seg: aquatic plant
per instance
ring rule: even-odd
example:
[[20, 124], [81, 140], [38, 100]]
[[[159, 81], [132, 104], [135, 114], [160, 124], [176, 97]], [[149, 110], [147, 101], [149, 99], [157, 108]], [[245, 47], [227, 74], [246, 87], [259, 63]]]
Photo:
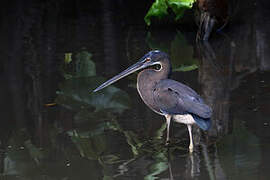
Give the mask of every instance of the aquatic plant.
[[191, 9], [195, 0], [155, 0], [155, 1], [150, 8], [144, 18], [145, 22], [149, 27], [151, 23], [151, 17], [155, 17], [162, 18], [168, 15], [168, 8], [170, 8], [174, 13], [176, 15], [175, 20], [179, 20], [184, 14], [184, 11], [187, 9]]

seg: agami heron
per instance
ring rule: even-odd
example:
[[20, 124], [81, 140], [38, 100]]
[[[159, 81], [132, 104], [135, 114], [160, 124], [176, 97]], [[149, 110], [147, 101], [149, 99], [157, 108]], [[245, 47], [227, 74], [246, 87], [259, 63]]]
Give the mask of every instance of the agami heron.
[[[146, 54], [136, 63], [117, 75], [105, 82], [93, 91], [96, 92], [106, 87], [120, 79], [136, 71], [143, 69], [138, 75], [137, 80], [137, 89], [141, 98], [147, 106], [155, 112], [161, 115], [165, 116], [167, 125], [167, 132], [166, 145], [169, 141], [169, 135], [170, 125], [171, 119], [179, 123], [183, 123], [187, 125], [190, 139], [190, 143], [189, 148], [190, 152], [193, 152], [192, 124], [196, 124], [202, 129], [207, 131], [210, 127], [211, 123], [210, 119], [212, 112], [211, 108], [205, 104], [202, 98], [193, 90], [189, 87], [181, 83], [171, 79], [168, 79], [171, 70], [171, 66], [170, 62], [169, 57], [166, 53], [157, 50], [151, 51]], [[159, 68], [153, 68], [156, 64]]]

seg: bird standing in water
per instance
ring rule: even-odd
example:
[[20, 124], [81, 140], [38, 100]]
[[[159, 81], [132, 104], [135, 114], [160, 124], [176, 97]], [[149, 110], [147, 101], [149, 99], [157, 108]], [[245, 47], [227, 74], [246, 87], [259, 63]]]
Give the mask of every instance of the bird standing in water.
[[[157, 50], [151, 51], [146, 54], [136, 63], [117, 75], [107, 81], [94, 90], [94, 93], [106, 87], [120, 79], [136, 71], [143, 69], [138, 75], [137, 80], [137, 89], [141, 98], [147, 106], [155, 112], [161, 115], [165, 116], [167, 125], [167, 133], [166, 144], [170, 143], [169, 142], [170, 123], [172, 119], [176, 122], [186, 124], [188, 129], [190, 140], [189, 151], [193, 152], [192, 124], [196, 124], [202, 129], [207, 131], [210, 127], [211, 123], [210, 119], [212, 112], [211, 108], [205, 104], [201, 97], [193, 90], [189, 87], [181, 83], [171, 79], [168, 79], [171, 69], [171, 65], [169, 60], [169, 56], [165, 53]], [[158, 68], [153, 68], [153, 67], [158, 65]]]

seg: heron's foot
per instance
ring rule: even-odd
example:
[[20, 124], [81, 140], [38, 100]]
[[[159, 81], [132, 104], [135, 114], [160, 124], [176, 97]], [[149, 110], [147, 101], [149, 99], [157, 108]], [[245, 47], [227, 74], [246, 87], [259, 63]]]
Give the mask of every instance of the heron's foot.
[[189, 152], [192, 153], [193, 153], [194, 150], [193, 145], [194, 144], [190, 144], [189, 148]]

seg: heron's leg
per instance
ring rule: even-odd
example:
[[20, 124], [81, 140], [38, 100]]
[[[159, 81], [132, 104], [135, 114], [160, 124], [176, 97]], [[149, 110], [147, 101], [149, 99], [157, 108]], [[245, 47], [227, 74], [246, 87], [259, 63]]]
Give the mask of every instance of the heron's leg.
[[193, 151], [193, 144], [192, 131], [192, 125], [191, 124], [187, 124], [188, 129], [189, 133], [190, 141], [189, 150], [191, 154]]
[[166, 144], [167, 146], [169, 143], [169, 137], [170, 127], [171, 115], [165, 115], [166, 118], [167, 130]]

